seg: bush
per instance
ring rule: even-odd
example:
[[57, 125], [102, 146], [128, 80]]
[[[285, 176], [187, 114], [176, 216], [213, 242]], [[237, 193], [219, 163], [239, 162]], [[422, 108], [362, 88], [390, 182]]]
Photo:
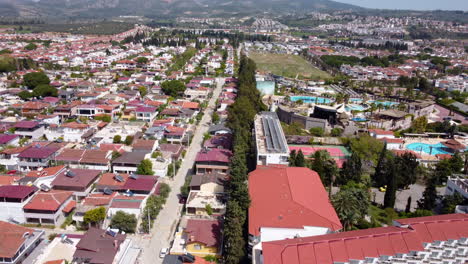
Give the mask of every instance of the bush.
[[331, 131], [331, 136], [336, 137], [342, 136], [341, 135], [343, 132], [344, 131], [340, 128], [333, 128]]
[[113, 139], [113, 143], [118, 144], [116, 143], [121, 143], [122, 140], [120, 135], [115, 135]]
[[167, 198], [171, 190], [170, 186], [169, 185], [165, 183], [161, 183], [159, 190], [159, 195], [165, 198]]
[[116, 228], [126, 233], [134, 233], [136, 229], [137, 224], [137, 220], [134, 214], [128, 214], [122, 211], [117, 211], [115, 215], [113, 217], [110, 225], [112, 228]]
[[310, 129], [309, 132], [313, 135], [319, 137], [323, 136], [324, 134], [324, 132], [323, 128], [319, 127], [314, 127]]

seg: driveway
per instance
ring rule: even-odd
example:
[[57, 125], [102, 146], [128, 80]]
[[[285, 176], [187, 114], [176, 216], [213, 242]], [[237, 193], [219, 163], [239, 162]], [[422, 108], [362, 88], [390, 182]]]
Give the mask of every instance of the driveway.
[[192, 170], [197, 153], [201, 150], [203, 139], [203, 135], [207, 132], [211, 122], [211, 116], [215, 106], [216, 101], [220, 94], [224, 83], [224, 78], [216, 78], [217, 85], [202, 119], [198, 126], [191, 143], [188, 149], [185, 157], [177, 174], [172, 180], [168, 179], [165, 181], [171, 186], [171, 191], [164, 207], [159, 214], [155, 222], [150, 235], [144, 236], [139, 236], [135, 237], [135, 243], [143, 248], [143, 252], [138, 260], [139, 263], [150, 264], [162, 263], [162, 259], [158, 258], [161, 248], [170, 247], [170, 243], [173, 237], [174, 232], [180, 218], [181, 214], [182, 205], [179, 204], [178, 194], [180, 193], [180, 187], [184, 184], [186, 176], [192, 173]]
[[[406, 190], [397, 191], [396, 195], [395, 208], [397, 210], [405, 210], [406, 208], [407, 200], [410, 195], [412, 197], [411, 210], [415, 210], [417, 206], [417, 201], [420, 200], [425, 189], [425, 186], [419, 184], [415, 184], [410, 186], [410, 188]], [[372, 192], [375, 194], [375, 198], [371, 198], [371, 200], [379, 204], [383, 204], [385, 192], [381, 192], [375, 188], [372, 188]], [[445, 187], [438, 187], [437, 191], [439, 195], [443, 195], [445, 192]]]

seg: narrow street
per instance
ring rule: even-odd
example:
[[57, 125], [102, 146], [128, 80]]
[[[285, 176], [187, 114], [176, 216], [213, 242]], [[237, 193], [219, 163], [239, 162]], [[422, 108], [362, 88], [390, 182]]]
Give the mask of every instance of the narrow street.
[[178, 222], [180, 218], [180, 214], [182, 206], [179, 202], [178, 195], [180, 192], [180, 187], [183, 186], [186, 176], [192, 173], [192, 170], [197, 153], [201, 150], [203, 139], [203, 135], [207, 132], [211, 122], [211, 118], [215, 105], [217, 99], [221, 93], [224, 82], [224, 78], [216, 78], [217, 85], [213, 92], [213, 96], [209, 102], [208, 106], [205, 110], [203, 118], [199, 124], [180, 168], [173, 180], [165, 181], [171, 186], [171, 192], [164, 207], [159, 214], [155, 222], [150, 235], [134, 237], [137, 243], [142, 246], [143, 251], [139, 259], [139, 263], [144, 264], [150, 264], [163, 263], [159, 257], [160, 248], [169, 247]]

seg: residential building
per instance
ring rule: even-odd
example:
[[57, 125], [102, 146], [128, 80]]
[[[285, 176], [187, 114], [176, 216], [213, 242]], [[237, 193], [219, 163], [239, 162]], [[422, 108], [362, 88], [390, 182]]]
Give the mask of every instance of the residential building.
[[225, 212], [226, 206], [224, 202], [224, 194], [218, 194], [211, 192], [194, 191], [190, 191], [187, 199], [186, 206], [186, 213], [187, 215], [203, 217], [209, 217], [210, 213], [207, 211], [207, 207], [210, 206], [213, 215], [223, 215]]
[[73, 263], [105, 264], [122, 263], [129, 263], [127, 262], [120, 262], [126, 259], [125, 257], [132, 248], [132, 241], [124, 234], [119, 234], [109, 230], [103, 230], [91, 227], [84, 235], [76, 246], [76, 250], [73, 256]]
[[221, 222], [218, 220], [194, 219], [188, 219], [186, 228], [183, 230], [186, 235], [186, 252], [195, 256], [205, 257], [206, 256], [220, 256], [221, 254], [222, 237], [221, 230]]
[[73, 192], [69, 191], [52, 190], [48, 191], [40, 191], [23, 207], [27, 223], [45, 224], [52, 225], [60, 225], [65, 219], [65, 215], [71, 211], [66, 209], [71, 209], [66, 207], [70, 204], [72, 206], [76, 205], [76, 202], [72, 200]]
[[0, 186], [0, 210], [3, 214], [0, 214], [0, 221], [6, 221], [16, 223], [25, 223], [26, 220], [23, 209], [24, 205], [28, 203], [37, 191], [37, 188], [33, 186], [6, 185], [4, 186]]
[[0, 263], [5, 264], [18, 264], [22, 263], [27, 256], [32, 253], [39, 244], [43, 238], [45, 231], [37, 229], [26, 228], [22, 226], [0, 221]]
[[203, 148], [197, 155], [195, 161], [195, 166], [196, 174], [215, 173], [220, 173], [224, 174], [228, 173], [230, 160], [232, 153], [230, 150], [222, 149], [209, 149]]
[[42, 147], [39, 145], [35, 145], [30, 147], [23, 151], [18, 155], [19, 160], [18, 164], [20, 170], [25, 171], [31, 170], [35, 170], [41, 167], [48, 167], [51, 161], [53, 161], [56, 155], [59, 148], [55, 147]]
[[263, 259], [259, 259], [257, 263], [280, 264], [284, 263], [291, 264], [307, 263], [312, 264], [329, 264], [340, 263], [349, 264], [354, 263], [358, 264], [371, 263], [377, 264], [392, 263], [420, 264], [424, 263], [439, 264], [445, 263], [449, 264], [464, 263], [468, 262], [468, 216], [464, 214], [451, 214], [446, 215], [401, 219], [394, 220], [394, 226], [366, 229], [318, 236], [304, 237], [265, 242], [263, 246]]
[[73, 200], [79, 201], [86, 197], [92, 190], [92, 186], [101, 173], [101, 170], [76, 169], [71, 168], [64, 171], [57, 175], [51, 184], [54, 190], [73, 191]]
[[39, 123], [40, 122], [32, 121], [20, 121], [14, 125], [15, 130], [15, 134], [20, 135], [18, 136], [34, 139], [38, 139], [45, 135], [44, 134], [45, 130], [44, 131], [44, 126]]
[[112, 166], [113, 172], [118, 173], [136, 173], [139, 164], [145, 159], [149, 159], [151, 155], [151, 153], [139, 152], [124, 152], [122, 155], [113, 161], [112, 162]]
[[277, 114], [273, 112], [262, 112], [256, 116], [254, 122], [254, 127], [257, 161], [257, 165], [268, 165], [270, 164], [289, 165], [289, 152], [288, 145], [279, 120]]
[[248, 221], [249, 231], [249, 244], [253, 247], [252, 258], [257, 260], [261, 258], [262, 244], [269, 241], [288, 239], [299, 237], [322, 235], [342, 230], [342, 225], [329, 199], [328, 194], [323, 185], [318, 174], [308, 168], [296, 167], [265, 167], [261, 166], [249, 174], [249, 192], [251, 199]]
[[466, 199], [468, 199], [468, 177], [465, 175], [460, 174], [456, 174], [449, 177], [448, 176], [446, 191], [445, 190], [445, 195], [453, 195], [456, 193], [460, 194], [460, 195]]
[[150, 107], [140, 106], [135, 109], [136, 117], [136, 119], [140, 121], [149, 122], [153, 121], [156, 117], [158, 113], [156, 107]]

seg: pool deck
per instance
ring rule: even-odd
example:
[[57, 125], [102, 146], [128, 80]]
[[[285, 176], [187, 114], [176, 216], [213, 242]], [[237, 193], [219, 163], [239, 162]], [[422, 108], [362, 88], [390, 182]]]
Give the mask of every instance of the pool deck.
[[[400, 138], [404, 140], [403, 150], [407, 150], [407, 145], [414, 143], [421, 143], [433, 145], [447, 141], [447, 139], [437, 138], [411, 138], [405, 137], [407, 138]], [[434, 161], [438, 160], [436, 156], [428, 154], [422, 151], [414, 151], [419, 154], [420, 154], [423, 160]], [[456, 139], [459, 141], [463, 144], [467, 145], [467, 140], [460, 139]]]

